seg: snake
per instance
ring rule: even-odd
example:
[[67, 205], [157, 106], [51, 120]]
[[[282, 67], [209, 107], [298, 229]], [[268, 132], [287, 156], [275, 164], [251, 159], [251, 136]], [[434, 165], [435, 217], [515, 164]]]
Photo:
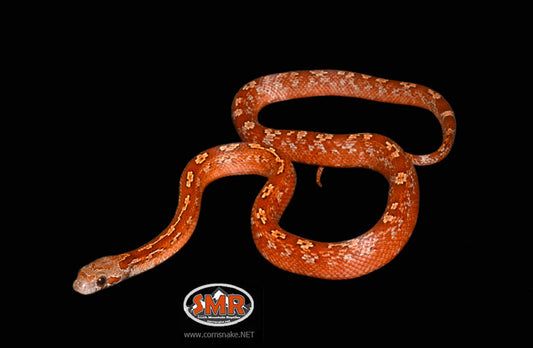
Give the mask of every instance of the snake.
[[[74, 290], [82, 294], [91, 294], [119, 283], [124, 280], [154, 268], [175, 254], [187, 243], [194, 231], [199, 217], [202, 194], [207, 185], [220, 178], [238, 175], [263, 175], [267, 180], [256, 198], [251, 211], [251, 227], [254, 243], [262, 256], [280, 269], [305, 276], [326, 279], [350, 279], [360, 277], [383, 267], [398, 255], [412, 235], [418, 217], [419, 205], [419, 185], [415, 167], [436, 164], [448, 155], [454, 142], [456, 131], [455, 115], [450, 105], [441, 94], [423, 85], [380, 78], [369, 75], [340, 70], [306, 70], [274, 74], [260, 77], [244, 85], [234, 97], [231, 114], [234, 125], [242, 141], [217, 146], [201, 152], [187, 164], [180, 178], [178, 206], [170, 224], [157, 236], [137, 249], [120, 254], [99, 258], [80, 269], [73, 285]], [[317, 181], [320, 185], [320, 176], [324, 167], [349, 168], [366, 168], [382, 174], [389, 183], [388, 199], [384, 213], [374, 226], [364, 233], [351, 239], [337, 242], [325, 242], [308, 239], [288, 232], [278, 224], [294, 193], [296, 182], [296, 174], [293, 162], [318, 166]], [[333, 134], [302, 130], [273, 129], [259, 124], [258, 117], [260, 110], [269, 104], [294, 99], [322, 96], [350, 97], [423, 108], [433, 113], [442, 128], [442, 142], [437, 150], [429, 154], [417, 155], [405, 152], [396, 142], [385, 136], [373, 133]]]

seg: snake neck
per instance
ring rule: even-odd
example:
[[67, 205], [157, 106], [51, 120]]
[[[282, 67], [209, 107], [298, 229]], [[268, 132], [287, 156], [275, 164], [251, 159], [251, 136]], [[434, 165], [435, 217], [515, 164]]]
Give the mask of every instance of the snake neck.
[[187, 242], [194, 231], [199, 214], [199, 197], [197, 203], [198, 207], [188, 216], [187, 221], [183, 221], [185, 211], [192, 210], [191, 205], [190, 196], [186, 196], [186, 199], [180, 201], [177, 211], [177, 213], [167, 228], [151, 241], [140, 247], [132, 251], [123, 254], [119, 265], [128, 278], [139, 274], [151, 269], [167, 260], [179, 251]]

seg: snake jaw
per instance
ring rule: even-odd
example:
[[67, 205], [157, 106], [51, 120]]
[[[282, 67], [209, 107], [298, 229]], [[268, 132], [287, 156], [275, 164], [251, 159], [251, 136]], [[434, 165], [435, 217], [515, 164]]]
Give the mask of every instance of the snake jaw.
[[98, 259], [80, 269], [77, 277], [73, 284], [73, 289], [77, 292], [85, 295], [92, 294], [99, 291], [114, 285], [127, 278], [123, 271], [120, 269], [119, 264], [120, 256], [109, 256]]
[[92, 285], [92, 281], [86, 279], [89, 278], [83, 273], [80, 271], [77, 278], [74, 282], [73, 285], [73, 289], [77, 292], [81, 294], [86, 295], [91, 294], [97, 291], [99, 291], [93, 286]]

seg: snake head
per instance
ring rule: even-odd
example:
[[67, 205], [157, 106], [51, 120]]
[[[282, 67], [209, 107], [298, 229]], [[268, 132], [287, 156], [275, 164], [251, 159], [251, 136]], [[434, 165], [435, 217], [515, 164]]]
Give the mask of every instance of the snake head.
[[114, 285], [127, 278], [128, 277], [126, 272], [119, 267], [119, 260], [121, 259], [121, 255], [117, 255], [115, 256], [108, 256], [100, 258], [81, 268], [76, 279], [73, 284], [74, 290], [85, 295], [91, 294]]

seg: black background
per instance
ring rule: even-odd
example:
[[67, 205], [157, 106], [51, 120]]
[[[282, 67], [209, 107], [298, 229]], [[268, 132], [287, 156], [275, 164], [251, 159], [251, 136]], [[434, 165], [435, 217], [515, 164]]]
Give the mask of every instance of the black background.
[[[31, 124], [45, 140], [46, 148], [36, 145], [36, 151], [46, 163], [35, 180], [43, 185], [41, 209], [46, 209], [46, 231], [36, 231], [47, 253], [37, 261], [39, 279], [53, 296], [37, 301], [46, 308], [38, 311], [55, 324], [45, 335], [55, 340], [67, 337], [88, 344], [169, 343], [177, 347], [186, 317], [181, 307], [185, 295], [197, 286], [215, 282], [232, 283], [251, 293], [257, 305], [254, 317], [263, 343], [348, 342], [363, 338], [374, 345], [387, 340], [455, 341], [497, 335], [479, 322], [497, 326], [502, 319], [499, 308], [513, 308], [508, 302], [522, 298], [532, 289], [502, 265], [503, 254], [494, 248], [494, 231], [500, 218], [494, 194], [484, 196], [485, 180], [498, 183], [498, 168], [486, 159], [496, 151], [487, 141], [492, 133], [486, 127], [496, 112], [490, 87], [497, 75], [513, 75], [483, 58], [492, 47], [483, 28], [466, 26], [468, 15], [458, 11], [432, 17], [375, 16], [371, 13], [315, 10], [284, 15], [282, 10], [268, 19], [231, 15], [211, 18], [180, 10], [177, 17], [125, 11], [76, 11], [29, 33], [32, 43], [27, 68], [34, 72], [32, 88], [45, 96], [33, 103], [47, 115]], [[125, 252], [138, 247], [161, 232], [171, 220], [178, 201], [178, 185], [181, 172], [191, 158], [207, 148], [239, 140], [230, 118], [232, 98], [242, 85], [262, 75], [302, 69], [339, 69], [425, 85], [441, 93], [453, 107], [457, 118], [457, 139], [451, 154], [439, 164], [417, 168], [421, 193], [419, 218], [414, 233], [404, 250], [388, 265], [364, 277], [343, 281], [329, 281], [304, 277], [281, 271], [260, 256], [250, 236], [250, 209], [265, 180], [261, 177], [234, 177], [221, 179], [208, 187], [204, 193], [199, 223], [190, 241], [179, 253], [158, 267], [103, 292], [83, 297], [70, 288], [79, 268], [98, 257]], [[315, 240], [334, 241], [355, 237], [372, 227], [382, 214], [387, 198], [387, 181], [377, 173], [360, 169], [327, 169], [322, 176], [323, 188], [317, 188], [314, 179], [316, 168], [297, 164], [298, 183], [295, 195], [280, 224], [290, 232]], [[408, 152], [421, 154], [434, 151], [441, 143], [440, 126], [430, 112], [415, 108], [342, 98], [320, 98], [285, 102], [266, 107], [261, 113], [260, 122], [273, 128], [313, 130], [336, 133], [375, 132], [391, 137]]]

